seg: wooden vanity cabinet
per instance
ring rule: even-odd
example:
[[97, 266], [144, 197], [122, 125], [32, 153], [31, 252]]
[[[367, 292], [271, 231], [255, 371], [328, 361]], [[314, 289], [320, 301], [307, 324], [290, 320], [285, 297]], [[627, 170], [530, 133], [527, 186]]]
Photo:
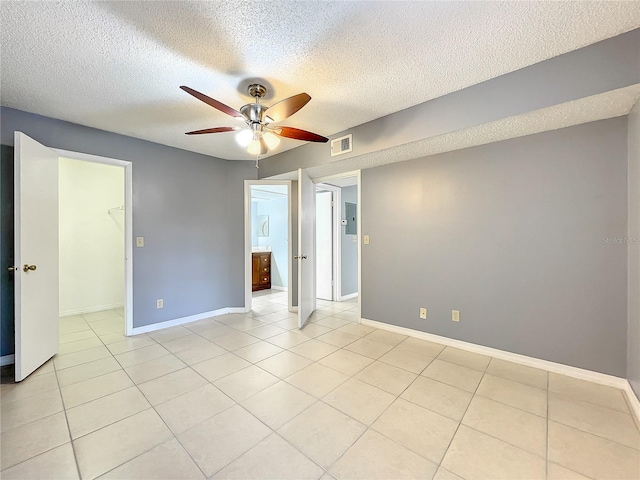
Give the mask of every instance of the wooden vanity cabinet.
[[252, 291], [262, 290], [271, 288], [271, 276], [270, 272], [271, 254], [270, 252], [252, 252]]

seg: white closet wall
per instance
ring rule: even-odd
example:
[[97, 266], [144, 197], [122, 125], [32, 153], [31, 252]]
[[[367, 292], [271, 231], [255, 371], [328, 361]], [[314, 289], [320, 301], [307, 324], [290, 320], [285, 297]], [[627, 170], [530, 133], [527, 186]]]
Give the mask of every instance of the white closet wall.
[[105, 310], [122, 306], [124, 301], [124, 210], [107, 211], [124, 205], [124, 169], [117, 167], [61, 158], [59, 171], [60, 243], [60, 316]]

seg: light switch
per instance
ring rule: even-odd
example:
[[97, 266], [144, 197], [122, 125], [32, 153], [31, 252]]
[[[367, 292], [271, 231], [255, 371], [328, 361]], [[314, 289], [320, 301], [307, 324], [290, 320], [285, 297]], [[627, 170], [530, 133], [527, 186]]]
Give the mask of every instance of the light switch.
[[138, 237], [136, 237], [136, 247], [144, 247], [144, 237], [140, 236]]
[[364, 235], [363, 240], [365, 245], [369, 245], [370, 243], [370, 239], [369, 235]]

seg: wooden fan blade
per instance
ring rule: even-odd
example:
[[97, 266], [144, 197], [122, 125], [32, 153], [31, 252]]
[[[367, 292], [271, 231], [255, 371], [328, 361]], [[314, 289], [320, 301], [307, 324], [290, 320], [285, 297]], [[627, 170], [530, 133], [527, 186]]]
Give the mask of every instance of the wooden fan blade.
[[291, 116], [307, 104], [312, 99], [307, 93], [300, 93], [300, 94], [289, 97], [275, 104], [266, 110], [265, 115], [266, 120], [270, 122], [279, 122]]
[[328, 138], [319, 135], [308, 131], [291, 127], [282, 126], [282, 127], [279, 126], [273, 130], [273, 134], [274, 133], [283, 137], [290, 138], [298, 140], [324, 143], [328, 142]]
[[217, 133], [235, 131], [240, 130], [240, 127], [217, 127], [213, 128], [205, 129], [195, 131], [187, 132], [186, 131], [186, 135], [193, 135], [202, 134]]
[[220, 102], [197, 91], [186, 86], [180, 86], [181, 89], [198, 99], [207, 104], [221, 111], [222, 112], [234, 117], [244, 118], [242, 114], [234, 109]]

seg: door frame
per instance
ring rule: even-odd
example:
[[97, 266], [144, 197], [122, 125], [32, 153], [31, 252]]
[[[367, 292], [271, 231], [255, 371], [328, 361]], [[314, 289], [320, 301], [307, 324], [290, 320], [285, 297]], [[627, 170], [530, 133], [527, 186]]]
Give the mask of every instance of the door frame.
[[287, 232], [288, 246], [288, 260], [287, 264], [288, 270], [288, 284], [287, 288], [288, 296], [288, 310], [292, 312], [292, 267], [293, 257], [292, 234], [292, 227], [291, 223], [292, 213], [291, 193], [292, 183], [290, 180], [244, 180], [244, 283], [244, 311], [248, 312], [252, 310], [252, 264], [251, 260], [252, 256], [251, 225], [251, 187], [257, 185], [285, 185], [287, 188], [288, 210]]
[[[314, 178], [312, 181], [317, 184], [326, 182], [342, 178], [352, 177], [356, 177], [357, 195], [357, 234], [358, 242], [357, 257], [358, 265], [357, 269], [358, 275], [358, 323], [362, 323], [362, 211], [361, 170], [356, 170], [347, 172]], [[338, 298], [342, 298], [341, 292]]]
[[[341, 223], [341, 188], [320, 182], [314, 182], [316, 186], [316, 194], [319, 189], [332, 192], [332, 200], [333, 204], [332, 211], [332, 275], [333, 282], [332, 289], [332, 301], [341, 301], [341, 258], [342, 254], [341, 249]], [[316, 221], [317, 224], [317, 216]]]
[[112, 166], [122, 167], [124, 171], [124, 181], [125, 199], [124, 203], [125, 215], [125, 226], [124, 230], [125, 250], [125, 282], [124, 303], [125, 323], [124, 332], [125, 336], [133, 336], [133, 236], [133, 203], [132, 162], [118, 159], [60, 149], [51, 148], [60, 157], [100, 164]]

